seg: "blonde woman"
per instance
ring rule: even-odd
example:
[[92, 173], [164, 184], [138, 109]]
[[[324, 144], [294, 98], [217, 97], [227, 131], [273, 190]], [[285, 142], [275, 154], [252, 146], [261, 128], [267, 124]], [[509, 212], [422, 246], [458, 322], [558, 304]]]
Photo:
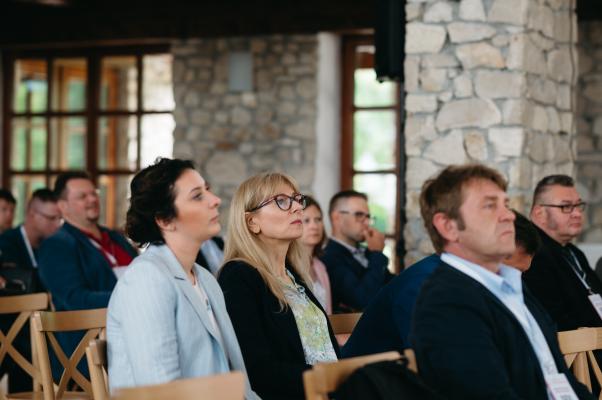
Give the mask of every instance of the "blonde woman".
[[306, 202], [293, 179], [287, 175], [276, 173], [265, 173], [250, 178], [241, 184], [232, 200], [225, 252], [225, 262], [218, 279], [224, 293], [227, 309], [239, 341], [253, 390], [263, 399], [304, 399], [302, 373], [314, 363], [337, 360], [339, 350], [326, 314], [306, 283], [312, 281], [308, 273], [309, 258], [299, 240], [303, 232], [302, 217]]

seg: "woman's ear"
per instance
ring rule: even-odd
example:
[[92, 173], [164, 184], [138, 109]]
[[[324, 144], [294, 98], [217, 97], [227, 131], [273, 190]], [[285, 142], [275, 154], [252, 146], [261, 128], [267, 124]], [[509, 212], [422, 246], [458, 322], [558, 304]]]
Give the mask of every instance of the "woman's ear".
[[262, 231], [257, 223], [255, 216], [251, 213], [246, 212], [248, 213], [245, 213], [245, 218], [248, 229], [254, 234], [256, 235], [260, 233]]
[[173, 220], [167, 221], [163, 219], [155, 218], [155, 221], [160, 230], [166, 232], [172, 232], [176, 230], [175, 224]]

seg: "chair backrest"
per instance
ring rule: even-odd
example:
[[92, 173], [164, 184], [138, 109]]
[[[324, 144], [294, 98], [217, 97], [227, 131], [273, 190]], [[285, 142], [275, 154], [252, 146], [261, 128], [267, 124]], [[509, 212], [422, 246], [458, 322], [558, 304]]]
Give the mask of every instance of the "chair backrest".
[[[588, 361], [598, 383], [602, 387], [602, 372], [592, 351], [602, 349], [602, 328], [582, 328], [576, 330], [560, 332], [558, 334], [560, 349], [565, 358], [566, 363], [580, 382], [587, 386], [590, 391], [592, 390], [591, 380], [588, 365]], [[602, 399], [602, 392], [599, 398]]]
[[[72, 379], [89, 397], [93, 396], [91, 384], [78, 370], [77, 366], [84, 355], [86, 347], [90, 341], [102, 335], [106, 326], [106, 309], [94, 309], [90, 310], [55, 312], [36, 312], [33, 316], [33, 327], [42, 378], [42, 384], [44, 400], [51, 400], [63, 398], [69, 383]], [[68, 358], [58, 342], [54, 332], [85, 331], [84, 335], [74, 351]], [[55, 392], [52, 376], [47, 340], [64, 370]]]
[[116, 400], [156, 400], [173, 399], [186, 400], [209, 399], [232, 400], [243, 400], [245, 388], [244, 383], [244, 376], [242, 372], [238, 371], [229, 373], [211, 376], [190, 379], [178, 380], [158, 385], [144, 386], [132, 388], [117, 389], [111, 399]]
[[361, 317], [363, 313], [345, 313], [341, 314], [333, 314], [328, 316], [331, 326], [335, 335], [342, 334], [351, 334], [355, 326]]
[[94, 400], [109, 400], [108, 383], [108, 373], [107, 350], [107, 344], [105, 339], [95, 339], [90, 341], [88, 346], [86, 349], [86, 355], [90, 376]]
[[[31, 335], [31, 343], [32, 361], [28, 360], [14, 348], [13, 342], [29, 320], [34, 312], [44, 310], [48, 308], [49, 298], [47, 293], [30, 294], [15, 296], [0, 297], [0, 314], [18, 314], [16, 318], [6, 332], [0, 331], [0, 365], [2, 365], [6, 357], [10, 356], [26, 373], [32, 377], [34, 384], [34, 390], [39, 390], [39, 386], [41, 381], [41, 374], [38, 362], [35, 344]], [[32, 336], [33, 334], [33, 329], [29, 329]]]
[[313, 366], [313, 368], [304, 372], [303, 377], [306, 400], [328, 400], [328, 394], [334, 391], [353, 371], [367, 364], [380, 361], [400, 359], [400, 355], [397, 351], [388, 352], [364, 356], [350, 358], [329, 363], [320, 363]]

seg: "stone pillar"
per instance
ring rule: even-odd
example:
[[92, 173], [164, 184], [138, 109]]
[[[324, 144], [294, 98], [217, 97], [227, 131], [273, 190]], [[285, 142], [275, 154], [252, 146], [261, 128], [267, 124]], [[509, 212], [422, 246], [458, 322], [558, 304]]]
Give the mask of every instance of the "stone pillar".
[[498, 168], [508, 179], [512, 206], [524, 212], [529, 205], [532, 188], [539, 179], [549, 173], [573, 173], [575, 150], [573, 114], [575, 107], [573, 96], [576, 77], [576, 20], [574, 0], [508, 0], [410, 1], [407, 5], [405, 81], [406, 100], [405, 149], [407, 157], [406, 194], [406, 213], [409, 220], [404, 232], [407, 254], [406, 265], [431, 252], [432, 247], [419, 213], [418, 197], [423, 182], [446, 165], [470, 162], [480, 162]]
[[[275, 35], [267, 37], [260, 37], [181, 41], [172, 44], [175, 102], [174, 157], [193, 159], [214, 192], [222, 198], [222, 222], [225, 222], [230, 200], [235, 190], [244, 179], [258, 172], [269, 170], [289, 173], [296, 179], [304, 191], [308, 191], [313, 181], [315, 149], [317, 55], [317, 35]], [[228, 54], [232, 51], [250, 51], [253, 57], [254, 69], [253, 91], [231, 94], [228, 89]]]
[[587, 242], [602, 242], [602, 117], [602, 21], [588, 21], [579, 24], [579, 86], [577, 106], [577, 125], [578, 129], [577, 144], [577, 176], [581, 194], [589, 203], [586, 215], [586, 225], [581, 240]]

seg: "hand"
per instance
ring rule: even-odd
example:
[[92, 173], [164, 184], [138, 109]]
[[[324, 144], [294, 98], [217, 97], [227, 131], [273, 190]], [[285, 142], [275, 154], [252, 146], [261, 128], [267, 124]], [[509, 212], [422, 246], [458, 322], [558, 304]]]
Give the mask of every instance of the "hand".
[[5, 288], [6, 286], [6, 281], [1, 275], [0, 277], [0, 290]]
[[365, 231], [365, 239], [369, 250], [382, 252], [384, 248], [385, 244], [385, 238], [384, 234], [377, 230], [371, 227], [367, 227]]

